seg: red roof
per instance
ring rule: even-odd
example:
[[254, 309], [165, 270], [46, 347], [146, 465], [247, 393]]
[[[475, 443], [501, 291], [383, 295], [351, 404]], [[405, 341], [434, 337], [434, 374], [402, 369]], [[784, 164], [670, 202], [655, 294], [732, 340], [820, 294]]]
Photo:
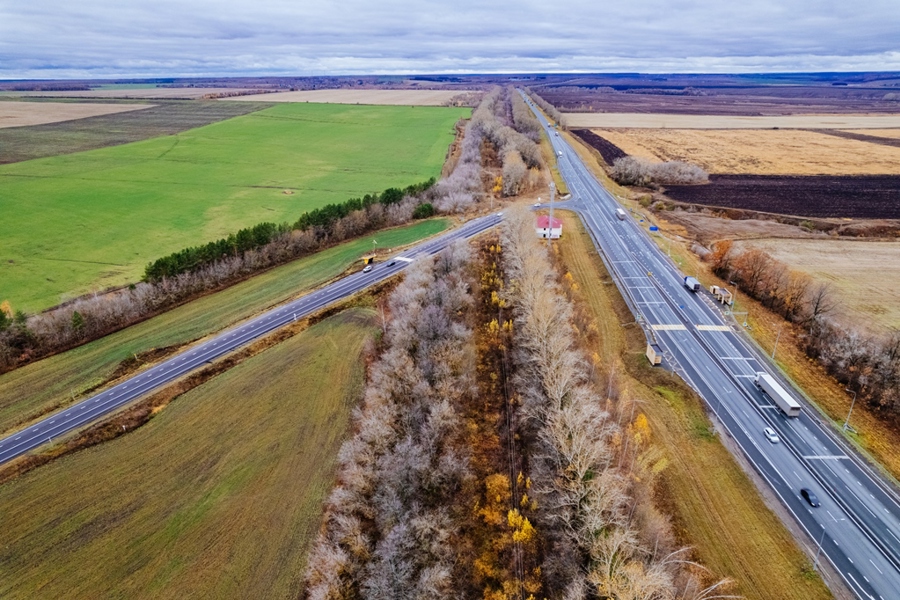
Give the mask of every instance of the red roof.
[[[537, 217], [537, 228], [543, 229], [547, 229], [550, 221], [549, 215], [541, 215]], [[562, 226], [562, 221], [553, 217], [552, 222], [552, 229], [561, 228]]]

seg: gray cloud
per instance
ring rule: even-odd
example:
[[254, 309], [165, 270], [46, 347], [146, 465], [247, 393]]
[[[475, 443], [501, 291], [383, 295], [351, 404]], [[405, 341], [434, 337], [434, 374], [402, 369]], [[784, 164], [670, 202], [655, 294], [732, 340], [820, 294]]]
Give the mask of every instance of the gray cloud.
[[578, 71], [717, 72], [839, 70], [900, 70], [900, 13], [894, 0], [833, 1], [829, 0], [637, 0], [601, 3], [594, 0], [490, 2], [479, 1], [347, 0], [260, 0], [256, 2], [145, 0], [39, 0], [24, 2], [0, 2], [0, 78], [18, 78], [285, 74], [289, 75], [442, 72]]

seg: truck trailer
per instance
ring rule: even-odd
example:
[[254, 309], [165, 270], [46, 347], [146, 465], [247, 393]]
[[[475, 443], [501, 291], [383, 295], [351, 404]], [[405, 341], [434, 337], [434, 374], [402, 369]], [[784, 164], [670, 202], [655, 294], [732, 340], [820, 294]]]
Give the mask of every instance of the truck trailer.
[[754, 381], [757, 387], [766, 393], [783, 413], [788, 417], [797, 417], [800, 413], [801, 407], [773, 377], [767, 373], [763, 372], [757, 372]]
[[699, 281], [693, 277], [687, 276], [683, 280], [684, 285], [689, 291], [693, 292], [697, 292], [701, 290], [701, 285]]

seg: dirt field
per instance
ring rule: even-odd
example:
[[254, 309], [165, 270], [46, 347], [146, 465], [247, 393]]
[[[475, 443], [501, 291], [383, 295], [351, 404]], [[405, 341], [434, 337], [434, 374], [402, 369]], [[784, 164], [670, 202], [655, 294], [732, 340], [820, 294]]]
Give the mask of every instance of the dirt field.
[[900, 174], [900, 148], [802, 130], [717, 130], [713, 131], [686, 129], [594, 129], [595, 133], [622, 149], [625, 153], [655, 160], [682, 160], [697, 164], [712, 174], [787, 175], [855, 175]]
[[666, 186], [666, 195], [673, 199], [688, 203], [781, 214], [801, 217], [851, 219], [900, 219], [900, 176], [895, 175], [871, 176], [801, 176], [725, 175], [711, 175], [709, 185], [676, 185]]
[[146, 104], [115, 104], [28, 102], [0, 102], [0, 128], [20, 127], [59, 122], [150, 108], [154, 105]]
[[887, 129], [900, 127], [900, 114], [870, 115], [810, 115], [764, 116], [652, 114], [640, 113], [566, 113], [563, 118], [566, 126], [576, 128], [635, 128], [714, 129], [770, 129], [775, 128], [798, 129]]
[[5, 96], [38, 97], [94, 98], [168, 99], [197, 99], [209, 94], [226, 94], [256, 91], [251, 89], [229, 88], [138, 88], [136, 89], [105, 89], [70, 91], [6, 92]]
[[859, 324], [874, 324], [875, 328], [886, 327], [900, 328], [900, 242], [878, 242], [851, 240], [817, 239], [781, 239], [773, 240], [735, 241], [735, 248], [758, 247], [793, 269], [807, 273], [818, 280], [832, 283], [837, 289], [842, 304], [841, 311]]
[[465, 92], [465, 90], [392, 90], [370, 89], [324, 89], [322, 90], [299, 91], [231, 98], [229, 100], [280, 102], [305, 102], [347, 104], [440, 106], [455, 96]]

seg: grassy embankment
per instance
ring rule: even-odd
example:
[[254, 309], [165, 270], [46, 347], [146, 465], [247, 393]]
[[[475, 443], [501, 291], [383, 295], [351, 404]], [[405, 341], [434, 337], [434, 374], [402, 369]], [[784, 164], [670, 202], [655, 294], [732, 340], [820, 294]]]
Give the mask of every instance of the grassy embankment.
[[622, 328], [621, 324], [633, 320], [578, 219], [568, 213], [561, 213], [567, 233], [559, 245], [564, 262], [580, 287], [582, 295], [596, 319], [602, 341], [598, 353], [606, 365], [611, 365], [617, 385], [629, 389], [634, 396], [643, 400], [640, 408], [649, 419], [654, 440], [662, 447], [669, 460], [669, 466], [661, 476], [660, 501], [674, 517], [674, 524], [681, 543], [694, 547], [694, 557], [717, 577], [729, 577], [736, 582], [733, 592], [750, 599], [800, 599], [829, 598], [830, 594], [818, 577], [812, 573], [809, 561], [797, 547], [790, 534], [763, 502], [751, 481], [711, 431], [711, 424], [699, 399], [676, 377], [650, 366], [643, 355], [645, 342], [641, 331], [635, 327]]
[[171, 136], [124, 145], [0, 166], [2, 184], [0, 234], [5, 249], [0, 270], [0, 299], [10, 299], [14, 308], [33, 311], [58, 303], [62, 297], [139, 279], [147, 262], [188, 245], [200, 244], [262, 221], [292, 222], [306, 210], [390, 187], [402, 187], [439, 175], [457, 121], [468, 109], [432, 107], [381, 107], [311, 104], [284, 104]]
[[332, 484], [336, 455], [363, 383], [362, 348], [375, 329], [376, 317], [370, 309], [351, 309], [321, 322], [184, 395], [140, 429], [108, 443], [66, 457], [0, 487], [0, 598], [200, 597], [295, 598], [298, 594], [308, 546], [319, 527], [322, 503]]
[[373, 240], [377, 240], [379, 249], [396, 248], [416, 241], [444, 230], [449, 223], [443, 219], [435, 219], [381, 232], [331, 248], [311, 256], [276, 268], [226, 289], [183, 305], [149, 320], [72, 350], [28, 365], [0, 376], [0, 433], [67, 403], [108, 380], [122, 361], [152, 349], [184, 344], [227, 327], [264, 309], [310, 289], [338, 275], [365, 253], [373, 248]]

